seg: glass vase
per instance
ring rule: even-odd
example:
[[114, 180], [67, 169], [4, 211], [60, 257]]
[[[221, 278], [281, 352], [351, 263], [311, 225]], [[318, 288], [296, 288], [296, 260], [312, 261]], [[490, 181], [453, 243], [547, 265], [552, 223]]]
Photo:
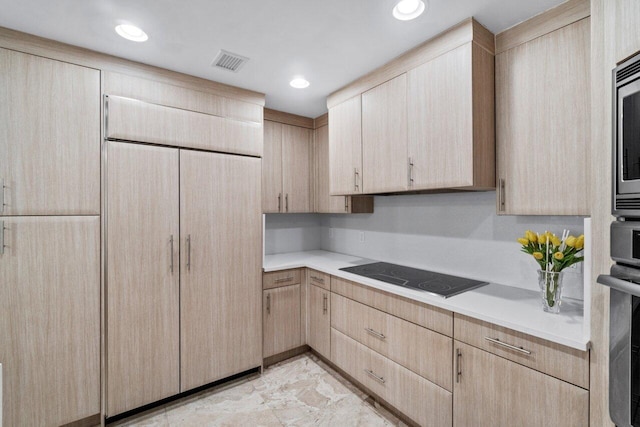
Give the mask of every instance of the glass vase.
[[538, 270], [538, 276], [542, 299], [542, 309], [546, 312], [559, 314], [561, 305], [563, 272], [558, 272]]

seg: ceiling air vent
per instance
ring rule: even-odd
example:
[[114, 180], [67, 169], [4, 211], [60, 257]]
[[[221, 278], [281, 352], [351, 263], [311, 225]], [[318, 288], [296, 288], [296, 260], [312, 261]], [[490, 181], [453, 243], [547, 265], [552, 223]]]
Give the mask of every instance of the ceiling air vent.
[[212, 66], [224, 69], [225, 70], [234, 72], [238, 72], [244, 65], [249, 59], [249, 58], [230, 52], [221, 49], [216, 57], [213, 61]]

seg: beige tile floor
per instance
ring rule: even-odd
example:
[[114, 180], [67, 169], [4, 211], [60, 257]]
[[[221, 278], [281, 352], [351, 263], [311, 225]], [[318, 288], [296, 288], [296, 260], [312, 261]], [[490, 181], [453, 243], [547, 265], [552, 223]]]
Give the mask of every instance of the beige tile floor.
[[256, 375], [213, 390], [209, 390], [111, 425], [116, 426], [253, 426], [329, 426], [344, 427], [406, 426], [384, 409], [373, 403], [371, 398], [351, 384], [310, 352], [268, 367], [261, 376]]

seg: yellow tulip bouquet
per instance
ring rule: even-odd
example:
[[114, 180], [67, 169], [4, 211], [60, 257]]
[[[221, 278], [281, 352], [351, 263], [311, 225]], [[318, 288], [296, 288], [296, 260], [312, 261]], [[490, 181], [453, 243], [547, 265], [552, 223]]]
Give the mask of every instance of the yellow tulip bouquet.
[[569, 230], [564, 230], [561, 238], [548, 231], [540, 234], [527, 230], [524, 236], [516, 240], [522, 245], [522, 252], [532, 255], [540, 266], [539, 277], [539, 284], [542, 291], [543, 301], [543, 309], [549, 312], [558, 313], [561, 301], [562, 279], [561, 271], [572, 265], [583, 261], [584, 235], [576, 237], [569, 234]]

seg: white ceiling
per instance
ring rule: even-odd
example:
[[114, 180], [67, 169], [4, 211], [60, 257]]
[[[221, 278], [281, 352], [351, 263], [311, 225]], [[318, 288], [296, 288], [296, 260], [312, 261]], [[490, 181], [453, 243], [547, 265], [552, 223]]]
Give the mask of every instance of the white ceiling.
[[[564, 0], [428, 0], [427, 12], [415, 20], [402, 22], [393, 18], [391, 11], [397, 0], [0, 0], [0, 26], [18, 30], [82, 47], [256, 91], [266, 94], [267, 107], [314, 118], [326, 112], [325, 99], [327, 95], [416, 45], [466, 18], [473, 16], [495, 34]], [[211, 63], [220, 48], [251, 58], [238, 74], [212, 68]], [[136, 24], [149, 34], [147, 43], [134, 43], [121, 38], [113, 31], [116, 24], [125, 22]], [[290, 88], [288, 83], [293, 75], [304, 75], [312, 84], [304, 90]]]

